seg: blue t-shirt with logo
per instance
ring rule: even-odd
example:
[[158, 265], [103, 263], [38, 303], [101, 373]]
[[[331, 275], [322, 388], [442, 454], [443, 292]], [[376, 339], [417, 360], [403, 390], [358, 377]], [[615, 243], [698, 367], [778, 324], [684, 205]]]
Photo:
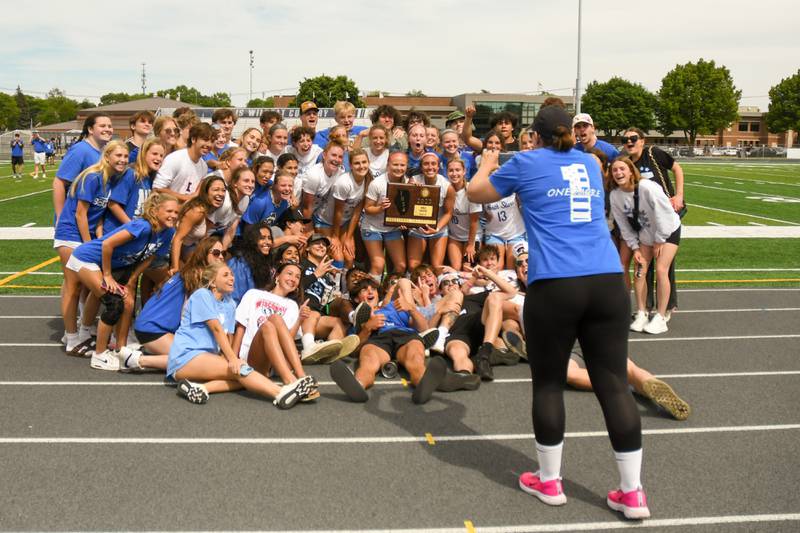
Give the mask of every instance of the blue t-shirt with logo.
[[[289, 202], [285, 200], [281, 200], [277, 207], [274, 203], [272, 194], [260, 194], [252, 196], [249, 204], [242, 216], [242, 222], [246, 225], [254, 224], [263, 221], [273, 225], [290, 206]], [[239, 227], [243, 229], [241, 223]]]
[[42, 153], [46, 152], [47, 148], [47, 142], [40, 138], [33, 138], [31, 141], [33, 148], [36, 153]]
[[144, 332], [154, 334], [175, 333], [180, 325], [181, 313], [185, 297], [184, 285], [180, 273], [176, 273], [163, 284], [147, 301], [137, 316], [134, 326], [135, 331]]
[[604, 212], [604, 188], [600, 170], [593, 157], [573, 149], [566, 152], [557, 152], [552, 147], [518, 153], [488, 178], [500, 196], [505, 197], [515, 193], [519, 195], [529, 242], [529, 260], [528, 283], [541, 279], [573, 277], [622, 272], [618, 254], [610, 238]]
[[[330, 129], [324, 129], [317, 132], [313, 141], [313, 143], [323, 148], [328, 144], [329, 140], [329, 135]], [[364, 130], [368, 129], [367, 127], [363, 126], [354, 125], [348, 133], [349, 139], [352, 142], [359, 133]]]
[[102, 265], [102, 243], [117, 232], [126, 231], [131, 234], [132, 239], [114, 248], [111, 260], [111, 269], [117, 269], [138, 264], [144, 261], [153, 255], [165, 256], [169, 251], [171, 242], [175, 232], [175, 228], [167, 228], [161, 231], [154, 232], [150, 223], [144, 219], [135, 219], [107, 233], [101, 237], [82, 244], [74, 250], [73, 255], [82, 261]]
[[398, 311], [395, 307], [393, 301], [388, 304], [374, 311], [375, 314], [382, 314], [385, 318], [385, 323], [377, 332], [382, 333], [389, 331], [396, 331], [408, 333], [413, 333], [417, 331], [411, 326], [411, 316], [409, 312], [403, 311]]
[[21, 140], [17, 141], [11, 141], [11, 155], [14, 157], [23, 157], [23, 150], [24, 144]]
[[219, 347], [213, 334], [205, 322], [217, 319], [227, 333], [233, 333], [235, 328], [235, 314], [236, 306], [230, 297], [225, 297], [221, 300], [217, 300], [209, 289], [201, 288], [192, 294], [183, 309], [179, 328], [176, 332], [168, 357], [167, 376], [173, 378], [176, 372], [197, 355], [204, 353], [219, 354]]
[[[134, 171], [129, 168], [120, 177], [111, 191], [110, 200], [120, 205], [130, 220], [141, 215], [141, 206], [149, 194], [152, 188], [152, 178], [148, 176], [144, 177], [141, 181], [137, 181]], [[111, 231], [124, 224], [113, 213], [110, 209], [107, 211], [104, 221], [104, 231]]]
[[59, 240], [81, 242], [82, 238], [77, 226], [76, 212], [79, 201], [88, 202], [87, 217], [90, 234], [94, 239], [97, 225], [105, 214], [112, 189], [115, 185], [116, 176], [112, 177], [104, 186], [101, 172], [87, 174], [78, 186], [74, 194], [69, 191], [60, 216], [56, 225], [54, 239]]
[[[594, 147], [602, 151], [607, 157], [609, 164], [618, 157], [620, 153], [614, 146], [607, 142], [600, 139], [597, 139]], [[579, 143], [575, 145], [576, 149], [582, 152], [586, 152], [582, 144]]]
[[95, 164], [100, 160], [101, 152], [86, 141], [81, 141], [72, 145], [64, 156], [57, 172], [56, 176], [61, 180], [68, 183], [73, 182], [78, 175], [90, 166]]

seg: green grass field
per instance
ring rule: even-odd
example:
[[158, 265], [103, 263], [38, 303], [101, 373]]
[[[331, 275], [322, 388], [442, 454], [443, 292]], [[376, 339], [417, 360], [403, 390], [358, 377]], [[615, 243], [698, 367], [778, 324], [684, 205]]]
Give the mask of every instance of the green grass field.
[[[689, 212], [682, 222], [690, 226], [715, 225], [750, 226], [800, 226], [800, 163], [681, 161], [685, 174], [685, 191]], [[727, 286], [747, 285], [764, 286], [776, 285], [800, 286], [800, 271], [790, 270], [800, 268], [800, 242], [792, 239], [683, 239], [678, 258], [678, 279], [684, 288], [701, 286], [708, 281], [723, 283]], [[47, 226], [52, 224], [51, 193], [53, 169], [48, 169], [48, 180], [34, 180], [28, 175], [32, 170], [32, 165], [27, 163], [23, 179], [18, 181], [10, 177], [10, 165], [0, 165], [0, 227]], [[13, 273], [29, 268], [55, 256], [51, 241], [8, 240], [0, 242], [0, 272]], [[38, 274], [28, 274], [0, 286], [0, 295], [14, 292], [55, 293], [61, 281], [60, 271], [58, 262], [41, 269]], [[1, 282], [10, 274], [0, 274]], [[773, 279], [790, 281], [766, 282]], [[21, 286], [35, 288], [15, 288]]]

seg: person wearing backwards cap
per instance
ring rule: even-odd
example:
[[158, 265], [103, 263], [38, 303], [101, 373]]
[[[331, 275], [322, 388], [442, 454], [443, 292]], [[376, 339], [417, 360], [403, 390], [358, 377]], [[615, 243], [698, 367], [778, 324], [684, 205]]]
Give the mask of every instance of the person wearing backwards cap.
[[607, 142], [599, 139], [597, 137], [592, 117], [586, 113], [579, 113], [572, 118], [572, 126], [577, 143], [575, 148], [580, 151], [590, 153], [595, 147], [605, 153], [610, 163], [619, 156], [619, 152], [614, 146]]
[[535, 150], [519, 153], [490, 176], [490, 171], [498, 164], [498, 151], [484, 150], [479, 170], [468, 186], [468, 199], [485, 204], [516, 193], [521, 199], [531, 259], [528, 271], [528, 285], [523, 314], [533, 386], [533, 423], [540, 471], [523, 473], [518, 481], [521, 489], [550, 505], [566, 504], [560, 476], [565, 423], [563, 394], [571, 347], [577, 337], [583, 349], [590, 378], [602, 408], [620, 476], [619, 488], [607, 493], [607, 505], [630, 519], [648, 518], [650, 514], [640, 480], [642, 453], [641, 420], [626, 379], [630, 301], [624, 284], [618, 255], [609, 237], [604, 215], [602, 174], [590, 155], [573, 150], [574, 142], [569, 115], [561, 107], [551, 106], [540, 109], [533, 123]]

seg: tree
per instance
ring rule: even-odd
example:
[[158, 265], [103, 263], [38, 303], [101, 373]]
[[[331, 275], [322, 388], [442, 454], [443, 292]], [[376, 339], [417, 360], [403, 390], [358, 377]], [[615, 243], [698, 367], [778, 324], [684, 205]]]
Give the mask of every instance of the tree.
[[773, 133], [780, 133], [789, 130], [793, 130], [796, 132], [800, 130], [800, 69], [793, 75], [781, 80], [781, 82], [771, 88], [769, 92], [770, 102], [767, 116], [767, 120], [769, 131]]
[[268, 97], [264, 99], [256, 98], [252, 99], [247, 102], [246, 107], [251, 108], [270, 108], [274, 107], [274, 97]]
[[426, 97], [427, 95], [423, 93], [424, 92], [418, 89], [414, 89], [409, 91], [404, 95], [407, 97]]
[[664, 77], [658, 95], [657, 113], [661, 131], [682, 130], [690, 145], [694, 146], [696, 137], [700, 134], [710, 134], [728, 126], [738, 118], [738, 104], [742, 93], [734, 85], [729, 70], [723, 66], [717, 67], [714, 61], [705, 61], [701, 58], [697, 63], [688, 63], [684, 65], [678, 65]]
[[123, 92], [114, 92], [110, 93], [106, 93], [100, 97], [100, 105], [103, 106], [126, 102], [133, 100], [148, 98], [150, 98], [154, 95], [152, 93], [148, 94], [130, 94]]
[[332, 107], [338, 101], [348, 101], [352, 103], [357, 107], [365, 107], [365, 105], [359, 96], [359, 91], [354, 81], [347, 77], [342, 75], [333, 78], [324, 74], [313, 78], [305, 78], [300, 84], [299, 90], [294, 100], [289, 103], [290, 107], [297, 107], [301, 103], [305, 101], [315, 101], [319, 107]]
[[230, 96], [226, 93], [218, 92], [210, 96], [201, 94], [199, 90], [193, 87], [188, 87], [185, 85], [180, 85], [174, 88], [160, 90], [156, 92], [158, 96], [182, 101], [183, 102], [195, 104], [205, 107], [227, 107], [231, 106]]
[[5, 130], [15, 128], [17, 127], [20, 113], [15, 98], [4, 93], [0, 93], [0, 130]]
[[28, 129], [31, 125], [31, 111], [29, 105], [29, 97], [23, 94], [19, 86], [17, 86], [14, 97], [16, 103], [19, 111], [19, 114], [17, 122], [17, 127], [23, 129]]
[[581, 101], [582, 111], [591, 115], [597, 129], [601, 129], [615, 137], [621, 135], [627, 128], [635, 126], [647, 131], [655, 127], [655, 108], [656, 100], [655, 96], [641, 85], [618, 77], [613, 77], [606, 82], [593, 81], [587, 86]]

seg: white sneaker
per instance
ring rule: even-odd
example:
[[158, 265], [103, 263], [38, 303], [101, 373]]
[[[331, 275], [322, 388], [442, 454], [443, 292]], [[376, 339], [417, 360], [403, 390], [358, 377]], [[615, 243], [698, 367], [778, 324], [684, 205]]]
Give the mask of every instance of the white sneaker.
[[91, 358], [90, 365], [92, 368], [111, 371], [118, 371], [120, 367], [119, 360], [114, 352], [108, 349], [100, 353], [94, 353]]
[[304, 363], [313, 363], [328, 359], [338, 355], [342, 347], [342, 344], [341, 340], [328, 340], [330, 341], [317, 342], [308, 349], [304, 349], [301, 353], [301, 361]]
[[141, 371], [143, 368], [140, 363], [140, 358], [142, 352], [130, 346], [125, 346], [116, 351], [115, 354], [118, 360], [119, 371], [124, 372]]
[[659, 334], [667, 332], [668, 330], [667, 322], [663, 316], [657, 313], [653, 317], [643, 328], [643, 331], [650, 334]]
[[445, 352], [445, 344], [446, 336], [440, 335], [436, 341], [430, 349], [430, 351], [442, 354], [446, 353]]
[[646, 312], [642, 311], [638, 311], [635, 316], [634, 321], [631, 323], [630, 328], [631, 331], [642, 332], [644, 328], [648, 323], [648, 316]]
[[664, 318], [667, 323], [670, 321], [672, 313], [672, 310], [667, 310], [664, 316]]

